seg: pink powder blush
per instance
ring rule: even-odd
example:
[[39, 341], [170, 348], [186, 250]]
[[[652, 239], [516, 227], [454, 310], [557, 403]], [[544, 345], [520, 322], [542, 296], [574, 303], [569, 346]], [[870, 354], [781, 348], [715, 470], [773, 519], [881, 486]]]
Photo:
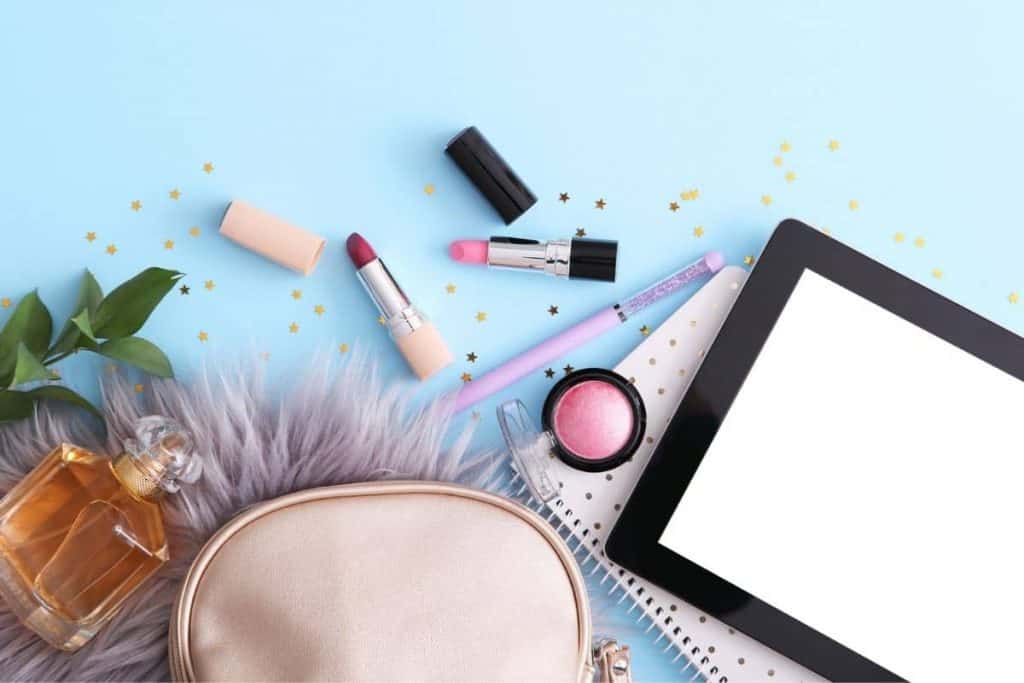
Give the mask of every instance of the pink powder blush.
[[553, 426], [558, 439], [567, 450], [578, 457], [589, 460], [600, 460], [613, 455], [627, 445], [634, 428], [634, 417], [631, 402], [615, 385], [599, 380], [586, 380], [572, 387], [563, 394], [553, 412]]

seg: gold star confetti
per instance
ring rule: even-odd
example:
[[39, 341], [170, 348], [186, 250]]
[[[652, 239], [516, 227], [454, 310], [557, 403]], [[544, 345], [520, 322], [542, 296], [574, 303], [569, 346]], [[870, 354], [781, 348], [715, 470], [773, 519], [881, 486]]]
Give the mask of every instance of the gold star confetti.
[[315, 315], [322, 316], [326, 312], [326, 308], [321, 304], [317, 304], [313, 310]]
[[787, 141], [783, 141], [780, 145], [779, 149], [783, 153], [788, 153], [792, 148], [791, 144]]
[[204, 288], [209, 291], [213, 291], [215, 289], [216, 285], [214, 281], [212, 280], [207, 280], [204, 284]]
[[173, 250], [175, 245], [175, 242], [172, 240], [169, 239], [164, 242], [164, 248], [167, 250]]
[[551, 368], [547, 368], [544, 373], [546, 377], [546, 378], [550, 379], [555, 377], [555, 371]]
[[557, 305], [551, 305], [547, 310], [548, 313], [552, 316], [558, 315], [559, 311], [559, 310]]
[[339, 352], [343, 354], [347, 353], [348, 352], [350, 347], [347, 343], [341, 343], [338, 348]]
[[690, 320], [689, 323], [690, 327], [696, 327], [697, 325], [697, 321], [695, 320]]
[[201, 343], [205, 343], [209, 340], [209, 336], [207, 332], [205, 331], [200, 331], [198, 334], [198, 339]]
[[755, 257], [751, 255], [746, 255], [748, 256], [744, 256], [743, 261], [745, 265], [750, 266], [754, 265], [755, 261]]
[[595, 208], [602, 210], [606, 207], [606, 202], [603, 198], [599, 198], [599, 199], [595, 201]]
[[11, 307], [12, 303], [11, 299], [7, 297], [3, 297], [5, 298], [0, 299], [0, 307], [7, 309]]
[[88, 242], [92, 243], [93, 242], [97, 239], [97, 233], [91, 231], [86, 233], [85, 238]]
[[378, 324], [382, 326], [384, 326], [388, 323], [384, 315], [380, 315], [377, 319]]
[[1008, 294], [1008, 301], [1012, 304], [1017, 304], [1020, 299], [1019, 293], [1015, 291]]
[[205, 162], [202, 167], [202, 169], [205, 173], [209, 174], [213, 172], [215, 168], [213, 163], [209, 162]]
[[794, 170], [790, 170], [786, 172], [784, 177], [787, 183], [793, 183], [796, 179], [796, 174]]
[[933, 277], [937, 279], [941, 279], [943, 276], [943, 271], [939, 268], [934, 268], [931, 273]]
[[668, 207], [670, 211], [675, 212], [680, 208], [680, 206], [677, 202], [673, 201], [669, 203]]
[[651, 330], [650, 329], [647, 325], [643, 325], [639, 330], [641, 335], [645, 337], [649, 335]]
[[575, 368], [569, 364], [567, 364], [563, 369], [565, 374], [567, 375], [573, 372]]
[[181, 295], [189, 295], [190, 293], [190, 287], [187, 287], [189, 286], [183, 284], [179, 289]]
[[134, 387], [134, 391], [139, 394], [143, 393], [145, 388], [143, 384], [135, 384]]
[[473, 378], [471, 374], [467, 372], [463, 372], [461, 376], [461, 380], [465, 383], [471, 382]]
[[260, 359], [266, 362], [270, 360], [271, 356], [270, 352], [265, 351], [260, 353]]
[[828, 143], [828, 149], [833, 152], [837, 151], [840, 147], [840, 143], [835, 139], [831, 139]]
[[479, 311], [475, 316], [476, 321], [481, 323], [487, 320], [487, 313], [482, 311]]
[[189, 229], [189, 235], [195, 238], [200, 237], [201, 233], [201, 228], [194, 226]]
[[851, 199], [848, 203], [848, 206], [851, 211], [855, 211], [859, 209], [859, 201], [855, 199]]
[[684, 201], [692, 201], [696, 200], [699, 196], [699, 190], [694, 188], [695, 189], [686, 190], [680, 193], [680, 198]]
[[130, 205], [130, 209], [137, 212], [141, 210], [142, 206], [142, 202], [139, 200], [133, 200]]
[[578, 237], [585, 237], [587, 233], [585, 229], [581, 227], [576, 229], [575, 234]]
[[559, 195], [558, 200], [563, 203], [567, 203], [570, 199], [570, 195], [565, 192], [561, 192], [563, 193], [559, 193]]
[[296, 300], [298, 300], [302, 298], [303, 294], [301, 290], [296, 289], [291, 292], [291, 297]]
[[115, 244], [111, 244], [106, 247], [106, 253], [110, 255], [114, 255], [117, 253], [118, 249]]
[[903, 243], [905, 240], [905, 234], [901, 232], [896, 232], [893, 236], [894, 242], [899, 243]]
[[783, 166], [783, 157], [781, 156], [775, 156], [772, 161], [774, 166], [779, 167]]
[[474, 352], [470, 352], [465, 355], [467, 356], [466, 357], [467, 361], [471, 363], [475, 363], [478, 358], [477, 354]]
[[292, 334], [297, 334], [300, 328], [300, 327], [296, 322], [292, 322], [289, 326], [289, 332]]
[[170, 199], [177, 201], [180, 198], [182, 193], [176, 188], [175, 188], [168, 192]]
[[771, 196], [767, 194], [762, 195], [760, 200], [763, 205], [767, 206], [771, 205], [773, 200]]
[[925, 238], [924, 238], [920, 236], [914, 239], [914, 246], [919, 248], [923, 248], [925, 246], [926, 242]]
[[452, 295], [456, 293], [457, 289], [456, 285], [452, 283], [448, 283], [445, 287], [446, 294]]
[[432, 184], [427, 184], [424, 188], [423, 192], [429, 196], [431, 196], [435, 191], [435, 186]]
[[698, 238], [702, 237], [705, 233], [703, 226], [697, 225], [693, 230], [693, 235]]

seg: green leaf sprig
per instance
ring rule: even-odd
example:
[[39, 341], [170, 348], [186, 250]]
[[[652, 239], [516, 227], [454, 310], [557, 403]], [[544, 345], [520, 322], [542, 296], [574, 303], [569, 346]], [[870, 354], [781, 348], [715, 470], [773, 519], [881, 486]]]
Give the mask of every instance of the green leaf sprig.
[[82, 279], [73, 313], [52, 343], [53, 323], [50, 312], [35, 291], [22, 299], [0, 332], [0, 423], [30, 417], [38, 401], [59, 401], [85, 409], [102, 421], [102, 413], [86, 399], [66, 387], [51, 384], [29, 388], [18, 388], [30, 384], [59, 379], [48, 367], [82, 349], [135, 366], [150, 374], [162, 377], [173, 377], [173, 369], [166, 355], [153, 343], [135, 335], [183, 274], [176, 271], [153, 267], [145, 270], [122, 284], [105, 296], [92, 273], [87, 270]]

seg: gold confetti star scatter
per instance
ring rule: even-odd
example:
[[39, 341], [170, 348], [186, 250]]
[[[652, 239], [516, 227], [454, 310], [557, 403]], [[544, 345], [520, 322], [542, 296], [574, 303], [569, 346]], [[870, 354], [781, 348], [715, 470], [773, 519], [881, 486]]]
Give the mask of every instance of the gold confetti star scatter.
[[432, 184], [427, 184], [424, 188], [423, 192], [429, 196], [433, 195], [435, 191], [435, 186]]
[[452, 283], [448, 283], [445, 287], [446, 294], [452, 295], [456, 293], [457, 289], [456, 285]]
[[585, 237], [587, 233], [585, 229], [581, 227], [576, 229], [575, 234], [578, 237]]
[[931, 273], [933, 277], [937, 279], [941, 279], [943, 277], [943, 273], [942, 269], [938, 268], [934, 268]]
[[164, 248], [167, 250], [173, 250], [175, 246], [175, 242], [169, 239], [164, 242]]
[[175, 189], [170, 190], [168, 194], [171, 199], [176, 201], [179, 200], [182, 194], [177, 188], [173, 188]]
[[338, 348], [339, 352], [343, 354], [347, 353], [348, 352], [350, 347], [347, 343], [341, 343]]
[[212, 280], [206, 280], [204, 283], [204, 288], [208, 291], [212, 291], [215, 289], [216, 285], [214, 281]]
[[848, 207], [851, 211], [855, 211], [859, 209], [859, 201], [855, 199], [851, 199], [848, 203]]
[[772, 204], [772, 198], [770, 195], [764, 194], [766, 195], [762, 195], [760, 200], [761, 202], [764, 206], [768, 206]]
[[840, 147], [840, 143], [835, 139], [831, 139], [828, 143], [828, 149], [833, 152], [837, 151]]
[[377, 321], [379, 325], [384, 326], [387, 324], [387, 320], [383, 314], [378, 316]]
[[754, 265], [755, 261], [755, 257], [751, 255], [746, 255], [748, 256], [744, 256], [743, 261], [745, 265], [750, 266]]
[[668, 207], [670, 211], [675, 212], [680, 208], [680, 206], [677, 202], [673, 201], [669, 203]]
[[118, 249], [115, 244], [110, 244], [105, 249], [106, 253], [112, 256], [116, 254], [118, 250]]
[[296, 289], [291, 292], [291, 297], [296, 300], [297, 300], [301, 299], [303, 295], [301, 290]]
[[567, 364], [563, 369], [564, 373], [567, 375], [573, 372], [575, 368], [570, 364]]
[[467, 372], [463, 372], [461, 376], [461, 380], [465, 383], [471, 382], [473, 378], [471, 374]]
[[487, 313], [482, 311], [478, 311], [475, 316], [476, 321], [481, 323], [487, 320]]
[[693, 235], [698, 238], [702, 237], [705, 233], [704, 227], [699, 225], [693, 228]]
[[551, 316], [555, 316], [559, 313], [559, 309], [557, 305], [552, 305], [548, 307], [547, 311]]
[[595, 201], [595, 208], [602, 210], [606, 207], [606, 202], [603, 198], [599, 198], [599, 199]]
[[559, 195], [558, 200], [563, 203], [567, 203], [570, 199], [570, 195], [565, 192], [561, 192], [563, 193], [559, 193]]
[[544, 373], [546, 378], [550, 379], [554, 378], [555, 374], [555, 371], [551, 368], [547, 368]]
[[645, 337], [649, 335], [651, 331], [649, 327], [647, 325], [643, 325], [639, 330], [641, 335]]
[[901, 232], [896, 232], [893, 236], [894, 242], [899, 243], [903, 243], [905, 240], [905, 234]]
[[189, 235], [195, 238], [200, 237], [201, 233], [201, 228], [194, 226], [189, 229]]
[[139, 200], [133, 200], [130, 205], [130, 209], [137, 212], [141, 210], [142, 206], [142, 202]]
[[915, 238], [914, 242], [914, 246], [918, 248], [922, 248], [926, 245], [926, 241], [924, 237], [918, 236], [920, 237]]
[[791, 183], [796, 180], [796, 174], [794, 170], [790, 170], [786, 172], [784, 177], [786, 182]]
[[179, 289], [181, 295], [189, 295], [191, 290], [188, 286], [183, 284]]
[[200, 331], [197, 336], [198, 340], [202, 343], [206, 343], [209, 339], [209, 334], [205, 331]]
[[90, 242], [90, 243], [94, 242], [97, 238], [97, 233], [92, 231], [86, 233], [85, 237], [86, 241]]
[[471, 363], [475, 363], [478, 358], [477, 354], [474, 352], [470, 352], [466, 354], [466, 360]]
[[783, 166], [783, 157], [781, 156], [775, 156], [772, 161], [774, 166], [779, 167]]
[[321, 304], [317, 304], [313, 310], [314, 314], [318, 316], [322, 316], [326, 312], [326, 308]]
[[7, 309], [11, 307], [12, 303], [11, 299], [7, 297], [3, 297], [5, 298], [0, 299], [0, 307]]
[[779, 149], [782, 153], [786, 153], [790, 152], [792, 148], [791, 144], [787, 141], [783, 141], [780, 145]]
[[140, 394], [144, 392], [145, 388], [143, 384], [134, 384], [134, 392]]
[[684, 201], [693, 201], [698, 198], [700, 193], [698, 189], [691, 189], [680, 192], [680, 198]]
[[289, 332], [292, 334], [297, 334], [299, 331], [300, 327], [296, 322], [292, 322], [289, 326]]
[[1007, 298], [1008, 298], [1009, 303], [1013, 304], [1017, 304], [1020, 300], [1020, 296], [1018, 292], [1014, 291], [1009, 294]]
[[209, 162], [205, 162], [202, 167], [203, 172], [210, 174], [214, 171], [215, 167], [213, 163]]

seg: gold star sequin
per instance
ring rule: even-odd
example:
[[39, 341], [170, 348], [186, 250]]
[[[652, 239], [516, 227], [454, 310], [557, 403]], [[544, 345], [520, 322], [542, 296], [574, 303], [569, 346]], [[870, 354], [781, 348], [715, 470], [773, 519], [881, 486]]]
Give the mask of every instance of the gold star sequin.
[[208, 291], [212, 291], [215, 289], [216, 285], [214, 281], [212, 280], [208, 280], [204, 282], [204, 288]]
[[657, 393], [660, 395], [664, 395], [666, 391], [665, 388], [661, 387], [660, 386], [657, 390]]
[[1012, 304], [1017, 304], [1020, 299], [1020, 295], [1015, 291], [1008, 294], [1008, 301]]
[[198, 339], [201, 343], [205, 343], [209, 340], [209, 336], [207, 332], [205, 331], [200, 331], [198, 334]]
[[348, 352], [350, 347], [347, 343], [341, 343], [338, 348], [339, 352], [342, 354], [344, 354]]
[[90, 242], [90, 243], [94, 242], [97, 238], [97, 233], [92, 231], [86, 233], [85, 237], [86, 241]]
[[791, 183], [796, 180], [796, 174], [794, 170], [790, 170], [786, 172], [784, 177], [786, 182]]
[[692, 201], [696, 200], [699, 196], [699, 190], [695, 188], [688, 190], [682, 191], [680, 194], [680, 198], [684, 201]]
[[471, 363], [475, 363], [478, 358], [477, 354], [474, 352], [470, 352], [466, 354], [466, 360]]
[[599, 199], [595, 201], [595, 208], [602, 210], [606, 207], [606, 202], [603, 198], [599, 198]]
[[387, 320], [383, 314], [377, 318], [378, 325], [384, 326], [387, 324]]
[[175, 245], [175, 242], [172, 240], [169, 239], [164, 242], [164, 248], [167, 250], [173, 250]]
[[677, 202], [673, 201], [671, 201], [668, 206], [669, 210], [673, 212], [677, 212], [680, 207], [680, 206]]
[[190, 293], [190, 287], [187, 287], [189, 286], [183, 284], [179, 289], [181, 295], [189, 295]]
[[914, 242], [914, 246], [919, 248], [923, 248], [927, 242], [924, 237], [918, 236], [920, 237], [915, 238]]
[[641, 335], [645, 337], [649, 335], [651, 331], [649, 327], [647, 325], [643, 325], [639, 330]]
[[746, 255], [748, 256], [744, 256], [743, 261], [745, 265], [750, 266], [754, 265], [755, 261], [755, 257], [751, 255]]
[[300, 327], [296, 322], [292, 322], [289, 326], [289, 332], [292, 334], [297, 334], [299, 331]]
[[448, 283], [445, 287], [446, 294], [452, 295], [456, 293], [457, 289], [456, 285], [452, 283]]
[[118, 249], [115, 244], [111, 244], [106, 247], [106, 253], [110, 255], [114, 255], [117, 253]]
[[931, 273], [933, 277], [937, 279], [941, 279], [943, 276], [943, 271], [939, 268], [934, 268]]
[[859, 201], [855, 199], [851, 199], [848, 203], [848, 207], [851, 211], [855, 211], [859, 209]]
[[783, 166], [783, 157], [781, 156], [775, 156], [772, 161], [774, 166], [779, 167]]
[[189, 235], [195, 238], [200, 237], [201, 233], [201, 228], [194, 226], [189, 229]]
[[7, 309], [11, 307], [12, 303], [11, 299], [7, 297], [3, 297], [5, 298], [0, 299], [0, 307]]
[[828, 143], [828, 149], [833, 152], [837, 151], [840, 147], [840, 143], [835, 139], [831, 139]]
[[561, 192], [563, 193], [559, 193], [559, 195], [558, 200], [563, 203], [567, 203], [570, 199], [570, 195], [565, 192]]
[[576, 229], [575, 234], [578, 237], [585, 237], [587, 233], [585, 229], [581, 227]]
[[894, 242], [899, 243], [903, 243], [905, 240], [905, 234], [901, 232], [896, 232], [893, 236]]
[[318, 316], [322, 316], [326, 312], [326, 308], [321, 304], [317, 304], [313, 310], [314, 314]]
[[783, 153], [788, 153], [792, 148], [791, 144], [787, 141], [783, 141], [780, 145], [779, 149]]
[[173, 188], [168, 194], [171, 199], [176, 201], [180, 199], [182, 193], [177, 188]]
[[215, 168], [213, 163], [209, 162], [205, 162], [202, 166], [203, 172], [209, 174], [213, 172]]
[[486, 312], [480, 311], [475, 316], [476, 321], [481, 323], [487, 320], [487, 314]]
[[136, 384], [135, 383], [134, 388], [135, 393], [140, 394], [144, 392], [145, 388], [143, 384]]
[[435, 186], [432, 184], [427, 184], [424, 188], [423, 192], [429, 196], [431, 196], [435, 191]]
[[555, 377], [555, 371], [551, 368], [547, 368], [544, 373], [546, 378], [550, 379]]
[[291, 292], [291, 297], [296, 300], [297, 300], [301, 299], [303, 295], [301, 290], [296, 289]]
[[767, 206], [771, 205], [773, 200], [771, 196], [767, 194], [762, 195], [760, 200], [763, 205]]
[[671, 347], [675, 347], [677, 344], [678, 343], [676, 339], [674, 338], [673, 338], [669, 340], [669, 346]]
[[139, 200], [133, 200], [130, 205], [130, 209], [137, 212], [141, 210], [142, 206], [142, 202]]
[[563, 368], [564, 373], [567, 375], [573, 372], [575, 368], [572, 365], [568, 364]]
[[702, 237], [705, 233], [704, 227], [699, 225], [693, 228], [693, 235], [698, 238]]
[[559, 310], [557, 305], [551, 305], [547, 310], [548, 313], [552, 316], [558, 315], [559, 311]]
[[464, 372], [460, 377], [463, 382], [466, 383], [471, 382], [473, 378], [471, 374], [467, 372]]

